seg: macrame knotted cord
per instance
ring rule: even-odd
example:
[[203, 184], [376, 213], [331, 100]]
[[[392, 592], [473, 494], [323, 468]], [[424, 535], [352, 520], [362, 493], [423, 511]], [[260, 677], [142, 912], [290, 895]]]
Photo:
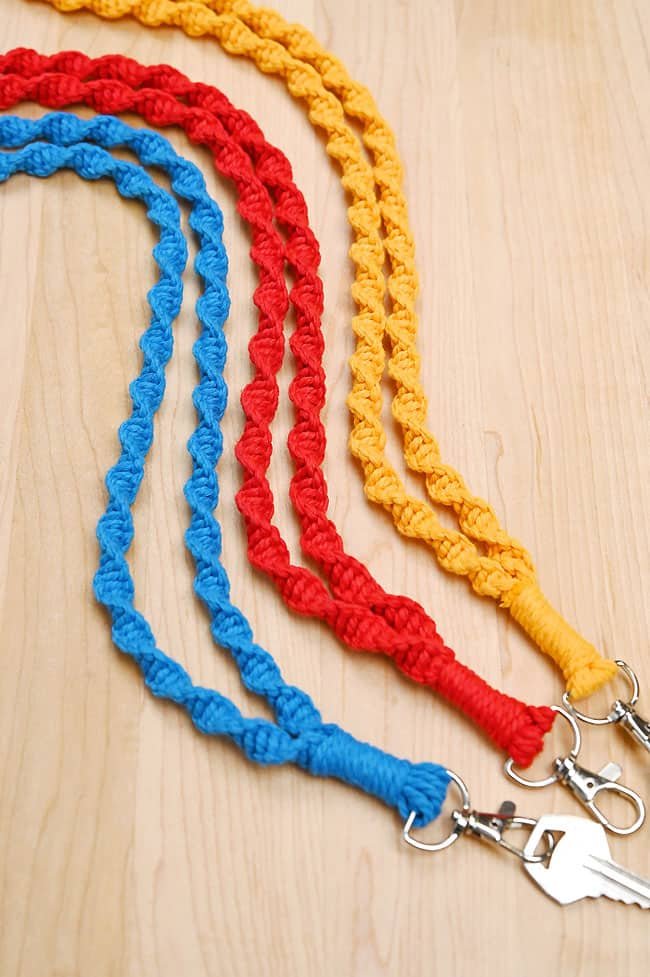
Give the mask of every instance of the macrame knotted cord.
[[[573, 699], [585, 698], [613, 678], [618, 669], [614, 661], [605, 658], [563, 619], [541, 592], [528, 551], [502, 528], [491, 506], [469, 490], [460, 474], [442, 461], [439, 446], [426, 425], [427, 402], [420, 379], [420, 360], [416, 345], [417, 325], [415, 302], [417, 287], [413, 240], [402, 183], [402, 168], [393, 133], [379, 112], [369, 91], [351, 79], [340, 61], [299, 24], [288, 24], [273, 10], [255, 7], [244, 0], [45, 0], [57, 9], [66, 12], [88, 9], [109, 20], [131, 15], [146, 26], [177, 26], [193, 37], [213, 36], [229, 54], [251, 58], [262, 72], [280, 76], [293, 96], [306, 104], [311, 123], [326, 134], [328, 152], [342, 167], [342, 183], [352, 200], [348, 215], [356, 238], [349, 253], [357, 268], [352, 293], [359, 310], [353, 321], [358, 346], [350, 361], [354, 383], [348, 400], [354, 423], [349, 445], [363, 467], [366, 495], [389, 511], [400, 533], [429, 543], [443, 569], [468, 578], [476, 593], [496, 599], [562, 671]], [[381, 418], [385, 336], [392, 347], [389, 368], [396, 387], [392, 410], [403, 431], [405, 460], [411, 469], [424, 475], [429, 496], [437, 504], [451, 508], [458, 520], [460, 532], [445, 527], [429, 504], [409, 494], [385, 455], [386, 437]], [[363, 142], [373, 158], [370, 166], [345, 116], [361, 123]], [[383, 303], [387, 289], [393, 310], [386, 316]], [[387, 279], [384, 273], [385, 255], [392, 267]]]
[[[273, 578], [286, 602], [297, 611], [326, 620], [349, 646], [386, 652], [411, 678], [437, 689], [478, 724], [505, 751], [526, 767], [542, 748], [544, 733], [551, 727], [555, 714], [546, 707], [533, 707], [498, 692], [456, 660], [421, 607], [409, 599], [386, 594], [360, 563], [348, 556], [332, 522], [327, 518], [327, 487], [319, 465], [325, 450], [325, 435], [318, 415], [325, 398], [321, 334], [322, 289], [317, 276], [318, 246], [310, 230], [304, 201], [291, 179], [290, 165], [278, 150], [268, 144], [249, 116], [234, 109], [221, 93], [206, 85], [195, 85], [169, 66], [146, 68], [118, 55], [92, 60], [74, 51], [48, 57], [22, 49], [0, 57], [0, 106], [7, 108], [26, 98], [54, 108], [81, 102], [99, 111], [140, 113], [150, 125], [180, 125], [193, 141], [209, 146], [218, 170], [235, 181], [239, 195], [238, 209], [253, 231], [252, 257], [259, 269], [260, 283], [253, 298], [259, 310], [259, 332], [249, 346], [257, 375], [241, 397], [248, 419], [237, 453], [248, 474], [238, 502], [246, 518], [251, 560]], [[290, 296], [296, 310], [297, 328], [291, 342], [300, 369], [290, 391], [299, 413], [289, 443], [298, 467], [291, 489], [303, 525], [303, 546], [321, 562], [336, 596], [334, 600], [313, 573], [290, 564], [288, 549], [272, 523], [274, 500], [266, 476], [272, 446], [269, 426], [278, 403], [277, 375], [283, 355], [283, 320], [287, 301], [283, 270], [285, 248], [272, 222], [273, 215], [287, 233], [286, 258], [296, 280]]]

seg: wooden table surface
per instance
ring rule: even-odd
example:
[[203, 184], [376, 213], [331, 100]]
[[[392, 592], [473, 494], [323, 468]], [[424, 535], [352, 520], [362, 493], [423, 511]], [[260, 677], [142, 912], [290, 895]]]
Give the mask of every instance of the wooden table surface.
[[[650, 966], [649, 920], [640, 910], [600, 899], [563, 909], [543, 897], [513, 858], [469, 839], [436, 856], [403, 847], [398, 819], [380, 804], [338, 783], [316, 780], [294, 769], [257, 770], [228, 745], [196, 734], [185, 715], [150, 698], [133, 667], [112, 648], [106, 617], [93, 601], [90, 584], [97, 557], [93, 528], [105, 502], [101, 476], [116, 457], [116, 427], [124, 415], [151, 283], [153, 234], [138, 205], [123, 203], [109, 184], [89, 185], [70, 174], [42, 182], [16, 177], [0, 193], [0, 663], [0, 974], [4, 977], [360, 977], [452, 974], [456, 977], [646, 974]], [[396, 133], [404, 162], [421, 279], [419, 342], [432, 426], [448, 459], [533, 551], [546, 593], [606, 653], [636, 666], [650, 714], [647, 377], [650, 262], [650, 6], [642, 0], [276, 0], [280, 12], [309, 26], [373, 92]], [[216, 42], [78, 15], [65, 17], [42, 3], [2, 0], [0, 45], [130, 54], [144, 62], [168, 61], [198, 80], [215, 84], [255, 117], [291, 160], [322, 247], [329, 398], [326, 414], [331, 509], [351, 553], [365, 561], [383, 585], [422, 601], [460, 656], [498, 686], [536, 702], [559, 702], [561, 679], [501, 611], [440, 570], [427, 550], [399, 537], [386, 517], [365, 503], [359, 471], [347, 453], [347, 358], [353, 347], [345, 197], [322, 143], [280, 83], [225, 55]], [[444, 703], [401, 678], [387, 660], [347, 652], [324, 627], [295, 617], [246, 559], [243, 530], [232, 499], [241, 478], [232, 451], [242, 425], [237, 392], [250, 373], [245, 344], [255, 328], [248, 234], [236, 214], [232, 187], [214, 175], [208, 156], [173, 131], [175, 146], [200, 164], [226, 216], [233, 308], [229, 324], [232, 407], [227, 416], [221, 514], [234, 595], [289, 679], [311, 692], [326, 718], [398, 755], [443, 761], [467, 779], [475, 806], [488, 810], [511, 797], [523, 814], [582, 810], [564, 790], [524, 791], [503, 779], [500, 756]], [[194, 282], [188, 277], [188, 297], [148, 475], [137, 508], [133, 565], [140, 608], [151, 618], [160, 646], [184, 663], [198, 682], [223, 689], [252, 714], [262, 707], [241, 691], [234, 666], [212, 646], [204, 615], [193, 599], [191, 566], [181, 543], [187, 515], [181, 488], [189, 467], [184, 445], [193, 425]], [[648, 795], [648, 758], [617, 730], [587, 730], [583, 756], [587, 766], [618, 758], [628, 783]], [[287, 370], [272, 473], [280, 523], [298, 556], [297, 529], [287, 499]], [[611, 840], [617, 860], [650, 876], [648, 827], [632, 838]]]

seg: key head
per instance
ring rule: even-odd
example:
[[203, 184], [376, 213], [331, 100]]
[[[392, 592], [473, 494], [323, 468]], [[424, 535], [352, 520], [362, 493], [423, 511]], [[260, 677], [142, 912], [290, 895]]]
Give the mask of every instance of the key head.
[[537, 821], [523, 850], [525, 856], [533, 856], [546, 831], [563, 834], [557, 842], [550, 858], [547, 862], [524, 862], [524, 868], [534, 881], [553, 899], [563, 905], [570, 904], [586, 897], [597, 897], [604, 893], [603, 882], [585, 866], [590, 855], [609, 861], [610, 851], [605, 830], [599, 823], [593, 820], [567, 815], [545, 815]]

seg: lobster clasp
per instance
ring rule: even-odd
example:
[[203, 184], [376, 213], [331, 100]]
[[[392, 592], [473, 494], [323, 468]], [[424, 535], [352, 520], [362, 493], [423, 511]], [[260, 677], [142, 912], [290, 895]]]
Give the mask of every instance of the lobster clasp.
[[[555, 760], [551, 775], [543, 779], [534, 781], [523, 777], [514, 767], [514, 762], [511, 757], [506, 761], [505, 770], [508, 776], [522, 786], [540, 788], [556, 783], [561, 783], [568, 787], [577, 799], [603, 827], [615, 834], [628, 835], [639, 829], [645, 820], [645, 806], [641, 797], [632, 789], [617, 782], [622, 772], [621, 767], [615, 763], [607, 763], [597, 774], [579, 765], [577, 759], [581, 744], [580, 731], [576, 720], [572, 714], [557, 706], [551, 706], [553, 710], [559, 714], [569, 723], [574, 735], [574, 743], [568, 754]], [[596, 800], [603, 791], [614, 792], [625, 799], [635, 810], [637, 816], [631, 825], [622, 827], [613, 824], [598, 806]]]
[[[597, 774], [579, 765], [573, 757], [568, 756], [555, 761], [555, 768], [558, 782], [566, 784], [580, 803], [607, 829], [613, 833], [621, 835], [633, 834], [645, 821], [645, 806], [641, 797], [629, 787], [617, 783], [622, 773], [622, 769], [616, 762], [608, 762]], [[604, 792], [614, 792], [624, 798], [636, 811], [636, 819], [631, 825], [624, 827], [615, 826], [600, 809], [597, 803], [598, 795]]]
[[524, 854], [524, 848], [514, 844], [508, 837], [512, 832], [522, 829], [530, 833], [537, 823], [535, 819], [517, 816], [515, 804], [510, 801], [504, 801], [496, 813], [472, 811], [468, 814], [457, 811], [453, 811], [452, 818], [460, 832], [467, 832], [481, 839], [496, 844], [525, 862], [544, 862], [549, 859], [555, 845], [555, 838], [550, 832], [544, 835], [545, 846], [540, 854]]
[[451, 770], [446, 771], [458, 792], [462, 806], [451, 813], [451, 830], [442, 840], [435, 842], [425, 842], [413, 836], [412, 829], [417, 813], [412, 810], [402, 829], [402, 838], [409, 845], [422, 851], [431, 852], [438, 852], [450, 847], [462, 836], [473, 836], [493, 843], [513, 854], [526, 863], [538, 863], [545, 862], [550, 858], [555, 846], [555, 838], [552, 832], [543, 832], [542, 839], [544, 843], [541, 852], [529, 852], [509, 841], [506, 835], [513, 831], [524, 829], [530, 833], [535, 828], [537, 821], [531, 818], [517, 816], [514, 803], [505, 800], [496, 813], [485, 813], [473, 810], [471, 806], [469, 792], [463, 780]]

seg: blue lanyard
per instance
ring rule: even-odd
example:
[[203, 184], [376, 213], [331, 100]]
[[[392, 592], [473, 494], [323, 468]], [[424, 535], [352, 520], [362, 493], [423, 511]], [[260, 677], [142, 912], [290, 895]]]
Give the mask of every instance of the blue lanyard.
[[[122, 196], [142, 201], [160, 236], [153, 253], [160, 274], [157, 283], [148, 293], [151, 319], [139, 342], [143, 356], [140, 374], [130, 385], [132, 412], [119, 428], [120, 456], [105, 478], [109, 501], [96, 529], [101, 555], [94, 581], [95, 596], [110, 612], [114, 644], [136, 661], [152, 694], [183, 706], [200, 732], [230, 738], [250, 760], [264, 765], [292, 763], [314, 775], [335, 777], [368, 792], [398, 810], [403, 820], [415, 811], [414, 826], [423, 827], [439, 815], [450, 776], [439, 764], [409, 762], [356, 739], [334, 724], [326, 724], [307, 693], [285, 682], [273, 657], [255, 642], [248, 620], [230, 601], [230, 582], [221, 561], [221, 528], [214, 514], [220, 496], [216, 469], [224, 445], [220, 426], [228, 399], [223, 373], [228, 349], [223, 329], [230, 305], [226, 284], [227, 257], [222, 241], [223, 215], [208, 193], [202, 175], [194, 165], [178, 156], [166, 138], [145, 129], [135, 129], [111, 116], [99, 116], [87, 122], [67, 113], [52, 113], [37, 121], [0, 116], [0, 146], [18, 151], [0, 154], [0, 182], [4, 182], [17, 172], [45, 178], [65, 168], [88, 180], [111, 179]], [[150, 625], [134, 607], [134, 584], [125, 558], [134, 535], [132, 508], [143, 478], [145, 461], [154, 437], [153, 421], [165, 392], [165, 369], [174, 349], [172, 327], [182, 305], [182, 278], [188, 254], [175, 198], [153, 182], [141, 166], [115, 159], [106, 149], [129, 148], [143, 164], [166, 171], [175, 194], [191, 204], [190, 225], [200, 243], [194, 267], [204, 286], [196, 308], [202, 331], [193, 348], [200, 379], [192, 397], [199, 422], [188, 443], [193, 471], [183, 490], [192, 514], [185, 540], [197, 566], [193, 588], [208, 609], [213, 639], [231, 652], [246, 688], [266, 699], [277, 722], [243, 716], [235, 704], [217, 691], [194, 685], [184, 668], [158, 648]]]

